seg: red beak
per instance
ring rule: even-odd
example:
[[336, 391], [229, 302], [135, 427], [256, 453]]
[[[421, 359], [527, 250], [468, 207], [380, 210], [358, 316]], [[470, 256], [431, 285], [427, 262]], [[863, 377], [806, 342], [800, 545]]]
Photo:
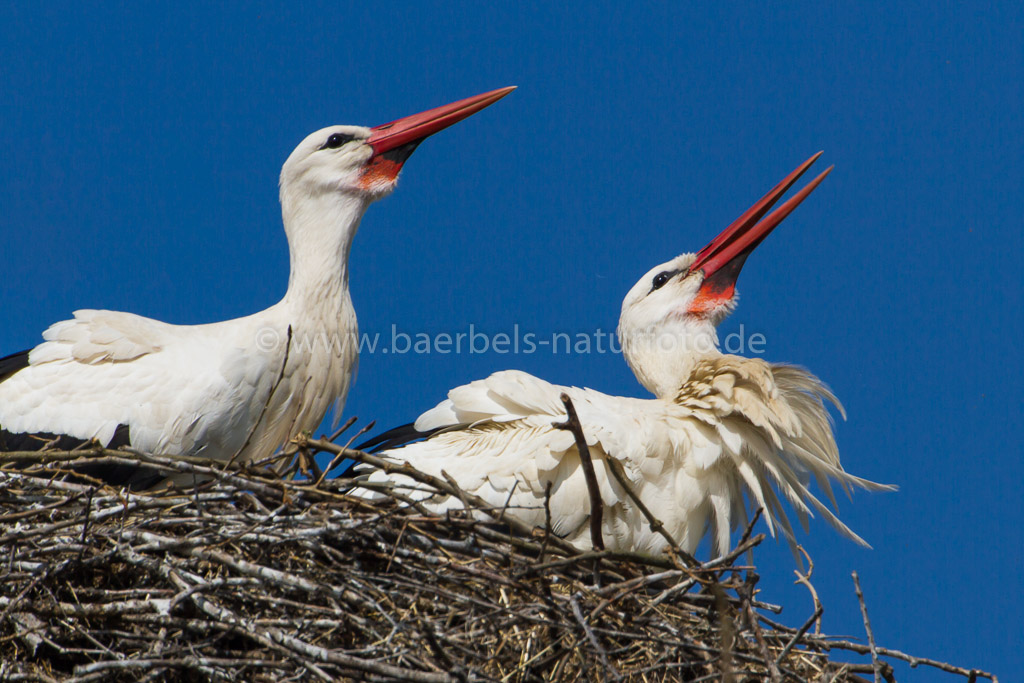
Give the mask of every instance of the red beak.
[[464, 119], [490, 105], [514, 90], [515, 85], [485, 93], [403, 118], [372, 128], [373, 132], [368, 141], [377, 156], [413, 142], [417, 143], [429, 136]]
[[690, 274], [702, 269], [705, 278], [696, 299], [691, 306], [691, 311], [696, 313], [710, 310], [721, 303], [732, 298], [740, 271], [747, 257], [822, 181], [834, 167], [828, 168], [763, 220], [760, 220], [823, 153], [818, 152], [792, 172], [699, 252], [689, 270]]
[[375, 152], [363, 173], [361, 183], [366, 189], [377, 183], [389, 183], [394, 181], [405, 162], [423, 139], [466, 118], [492, 104], [514, 90], [515, 85], [485, 93], [403, 118], [372, 128], [372, 133], [367, 141]]

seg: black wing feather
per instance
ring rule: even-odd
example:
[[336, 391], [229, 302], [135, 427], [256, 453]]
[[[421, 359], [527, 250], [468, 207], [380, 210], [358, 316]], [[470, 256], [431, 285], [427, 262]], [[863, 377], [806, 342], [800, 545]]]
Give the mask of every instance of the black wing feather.
[[28, 367], [30, 350], [25, 350], [0, 358], [0, 383], [20, 370]]
[[428, 438], [439, 432], [449, 428], [443, 427], [425, 431], [417, 430], [412, 422], [388, 430], [356, 446], [357, 450], [374, 453], [399, 447], [417, 441]]

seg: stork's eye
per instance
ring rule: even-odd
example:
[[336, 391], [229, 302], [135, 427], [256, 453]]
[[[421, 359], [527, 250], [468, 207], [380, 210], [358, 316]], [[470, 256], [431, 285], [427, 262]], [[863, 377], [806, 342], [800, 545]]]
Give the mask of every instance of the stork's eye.
[[354, 139], [353, 135], [342, 133], [334, 133], [329, 137], [327, 141], [320, 149], [329, 148], [334, 149], [338, 148]]
[[652, 283], [652, 291], [659, 289], [665, 285], [671, 278], [673, 274], [667, 271], [663, 271], [655, 276]]

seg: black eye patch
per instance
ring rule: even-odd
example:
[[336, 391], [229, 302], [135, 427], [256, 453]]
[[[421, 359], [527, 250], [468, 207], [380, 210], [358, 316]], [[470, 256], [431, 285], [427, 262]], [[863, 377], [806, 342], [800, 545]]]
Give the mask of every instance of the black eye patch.
[[333, 133], [328, 139], [325, 144], [318, 149], [323, 149], [328, 148], [335, 149], [355, 139], [355, 136], [343, 133]]
[[673, 277], [681, 272], [679, 269], [674, 271], [664, 271], [659, 273], [653, 278], [651, 292], [661, 288], [670, 281]]

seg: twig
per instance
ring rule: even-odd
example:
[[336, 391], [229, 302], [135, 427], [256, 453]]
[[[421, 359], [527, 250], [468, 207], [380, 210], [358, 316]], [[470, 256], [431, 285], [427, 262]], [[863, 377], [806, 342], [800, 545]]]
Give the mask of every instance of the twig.
[[744, 612], [748, 623], [754, 634], [759, 651], [764, 661], [769, 663], [769, 676], [772, 683], [781, 683], [782, 679], [779, 669], [779, 659], [772, 660], [761, 626], [752, 604], [754, 596], [756, 581], [756, 575], [748, 573], [747, 579], [744, 583], [742, 590], [738, 591], [743, 603]]
[[569, 430], [573, 434], [588, 490], [590, 502], [590, 532], [592, 545], [595, 550], [605, 550], [602, 532], [603, 502], [593, 463], [582, 427], [571, 399], [567, 394], [562, 393], [560, 398], [567, 412], [567, 420], [563, 422], [556, 422], [552, 425], [558, 429]]
[[852, 576], [855, 586], [856, 595], [858, 599], [869, 644], [874, 672], [874, 677], [875, 683], [881, 683], [881, 676], [882, 666], [880, 662], [863, 595], [859, 582], [859, 578], [857, 572], [853, 571]]
[[[739, 545], [726, 555], [710, 561], [699, 566], [698, 570], [708, 570], [730, 566], [738, 557], [760, 544], [765, 538], [765, 534], [759, 534]], [[694, 577], [689, 581], [677, 584], [666, 589], [654, 599], [648, 609], [655, 607], [672, 596], [688, 590], [697, 583], [707, 584], [714, 581], [713, 577], [704, 579], [699, 572], [690, 575]]]
[[552, 534], [550, 501], [551, 495], [551, 490], [553, 485], [552, 481], [548, 480], [545, 485], [544, 509], [545, 511], [545, 523], [543, 539], [538, 559], [538, 563], [543, 563], [548, 542]]
[[[937, 660], [910, 655], [894, 649], [876, 646], [875, 650], [879, 656], [895, 659], [906, 662], [913, 668], [920, 666], [927, 666], [969, 678], [986, 678], [993, 681], [999, 681], [994, 674], [978, 669], [968, 669]], [[872, 647], [851, 641], [837, 640], [824, 636], [812, 636], [811, 641], [815, 646], [828, 650], [838, 649], [860, 654], [871, 654]], [[762, 616], [762, 621], [766, 621]]]
[[[327, 475], [343, 462], [348, 459], [344, 454], [343, 450], [332, 458], [328, 466], [323, 472], [317, 480], [315, 486], [320, 486]], [[347, 449], [355, 439], [371, 429], [377, 422], [371, 421], [352, 436], [343, 448]], [[352, 417], [338, 430], [327, 440], [332, 442], [336, 439], [356, 421], [356, 417]]]
[[683, 559], [685, 563], [691, 566], [698, 566], [699, 562], [689, 553], [683, 550], [667, 530], [662, 522], [654, 516], [632, 488], [622, 470], [622, 465], [613, 457], [608, 457], [605, 461], [616, 480], [641, 511], [653, 532], [659, 533], [665, 539], [676, 555]]
[[593, 630], [587, 623], [582, 613], [579, 602], [580, 595], [577, 593], [570, 597], [570, 604], [574, 617], [583, 630], [587, 638], [598, 653], [605, 671], [611, 673], [614, 680], [621, 680], [622, 676], [618, 671], [609, 661], [607, 652], [598, 640]]
[[814, 611], [812, 614], [793, 635], [775, 660], [774, 665], [779, 666], [784, 659], [795, 645], [801, 640], [808, 630], [810, 626], [819, 620], [823, 612], [823, 608], [820, 603], [817, 603]]
[[720, 642], [720, 667], [721, 679], [723, 683], [733, 683], [735, 679], [735, 673], [733, 669], [733, 648], [735, 644], [735, 630], [733, 622], [728, 610], [728, 600], [720, 584], [712, 583], [709, 587], [714, 600], [715, 610], [717, 614], [719, 623], [718, 627]]
[[737, 547], [744, 545], [750, 537], [757, 522], [758, 522], [764, 511], [764, 507], [758, 507], [749, 521], [740, 539], [737, 544]]
[[346, 431], [354, 424], [358, 421], [358, 417], [352, 416], [327, 438], [328, 441], [334, 442]]
[[800, 544], [795, 547], [804, 557], [808, 563], [808, 569], [806, 574], [802, 574], [797, 570], [793, 570], [797, 577], [796, 583], [805, 585], [811, 594], [815, 610], [819, 617], [815, 625], [815, 634], [821, 634], [821, 624], [820, 617], [823, 612], [823, 606], [813, 585], [810, 581], [814, 568], [814, 564], [813, 560], [807, 552]]
[[374, 428], [376, 424], [376, 420], [371, 420], [350, 437], [343, 447], [348, 450], [354, 442], [364, 434], [368, 432]]

